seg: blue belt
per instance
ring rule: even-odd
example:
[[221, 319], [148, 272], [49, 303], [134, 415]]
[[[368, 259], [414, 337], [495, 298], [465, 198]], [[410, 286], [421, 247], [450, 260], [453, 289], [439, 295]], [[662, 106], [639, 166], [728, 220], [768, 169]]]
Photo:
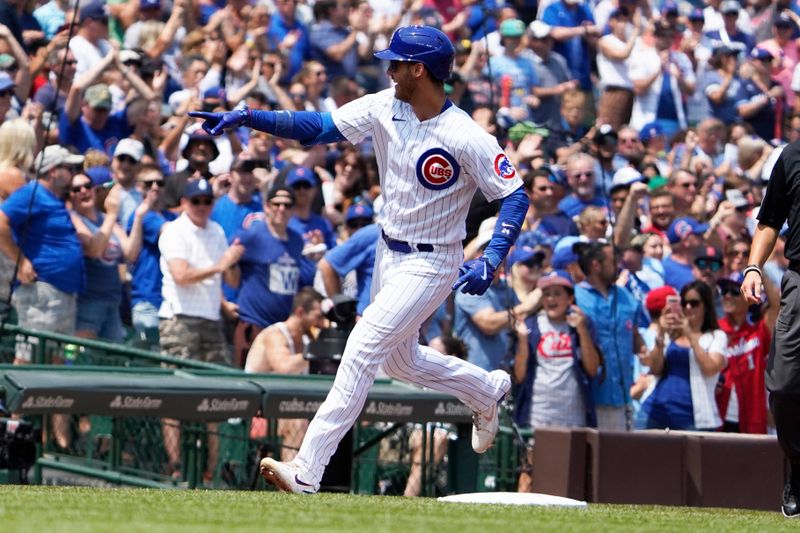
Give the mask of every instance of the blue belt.
[[387, 236], [382, 229], [382, 237], [390, 250], [401, 253], [411, 253], [417, 250], [420, 252], [431, 252], [434, 250], [434, 246], [430, 244], [411, 244], [405, 241], [393, 239]]

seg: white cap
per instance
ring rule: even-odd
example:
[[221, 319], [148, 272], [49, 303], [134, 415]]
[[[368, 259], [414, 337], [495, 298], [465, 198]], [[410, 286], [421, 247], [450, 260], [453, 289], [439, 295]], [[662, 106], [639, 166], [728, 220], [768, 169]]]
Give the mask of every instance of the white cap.
[[612, 181], [611, 190], [622, 187], [626, 187], [631, 185], [634, 183], [645, 180], [641, 173], [632, 167], [623, 167], [615, 172]]
[[34, 163], [34, 169], [40, 170], [43, 174], [54, 168], [61, 165], [75, 165], [83, 163], [84, 156], [72, 153], [64, 147], [59, 145], [47, 145], [37, 156]]
[[481, 222], [479, 227], [478, 234], [475, 239], [478, 246], [482, 247], [488, 243], [491, 239], [498, 219], [497, 217], [490, 217]]
[[540, 20], [534, 20], [529, 24], [528, 28], [534, 38], [539, 39], [543, 39], [550, 35], [551, 30], [551, 26]]
[[121, 155], [127, 155], [133, 158], [135, 161], [140, 162], [144, 154], [144, 145], [138, 140], [130, 138], [126, 138], [119, 141], [114, 150], [114, 157], [117, 157]]

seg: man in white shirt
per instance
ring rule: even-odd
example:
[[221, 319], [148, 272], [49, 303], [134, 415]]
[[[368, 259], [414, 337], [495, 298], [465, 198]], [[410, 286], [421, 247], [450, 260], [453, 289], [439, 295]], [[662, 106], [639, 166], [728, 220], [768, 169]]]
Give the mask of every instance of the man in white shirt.
[[221, 226], [210, 219], [214, 198], [212, 188], [207, 180], [188, 181], [181, 201], [182, 215], [166, 227], [159, 238], [160, 266], [163, 278], [162, 287], [163, 302], [159, 311], [160, 322], [159, 327], [161, 350], [166, 354], [182, 358], [191, 358], [219, 364], [229, 364], [229, 353], [224, 339], [220, 317], [222, 276], [232, 286], [238, 285], [238, 270], [235, 266], [245, 249], [236, 241], [229, 246]]
[[[163, 302], [159, 311], [159, 327], [161, 353], [184, 359], [188, 358], [225, 365], [229, 364], [229, 352], [224, 339], [220, 311], [222, 300], [221, 280], [224, 274], [226, 282], [233, 286], [237, 285], [239, 272], [236, 264], [245, 249], [235, 240], [229, 247], [222, 228], [210, 218], [214, 200], [212, 188], [206, 179], [187, 182], [181, 202], [182, 214], [174, 221], [165, 226], [159, 239], [160, 265], [163, 278], [162, 287]], [[173, 477], [180, 478], [180, 427], [178, 421], [165, 419], [162, 428], [165, 446]], [[210, 482], [216, 467], [218, 455], [218, 439], [213, 436], [216, 424], [209, 424], [208, 458], [203, 482]]]
[[79, 28], [76, 35], [69, 41], [69, 48], [77, 59], [76, 76], [80, 76], [102, 60], [110, 50], [111, 46], [107, 39], [108, 37], [109, 23], [108, 16], [105, 10], [105, 3], [101, 0], [95, 0], [81, 7], [79, 14]]

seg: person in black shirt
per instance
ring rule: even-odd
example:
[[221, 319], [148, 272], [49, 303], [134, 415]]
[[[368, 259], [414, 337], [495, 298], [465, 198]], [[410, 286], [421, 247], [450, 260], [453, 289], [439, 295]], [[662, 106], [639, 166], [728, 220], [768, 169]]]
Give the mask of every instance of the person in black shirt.
[[745, 277], [741, 286], [742, 293], [750, 304], [760, 303], [762, 288], [762, 268], [773, 250], [782, 227], [788, 220], [788, 229], [784, 253], [789, 262], [789, 268], [782, 277], [780, 310], [776, 323], [767, 367], [766, 384], [770, 394], [770, 406], [776, 426], [778, 439], [790, 466], [782, 497], [782, 513], [788, 517], [800, 517], [800, 315], [800, 217], [800, 155], [800, 140], [786, 146], [774, 166], [758, 216], [759, 223], [752, 242], [749, 264], [744, 270]]

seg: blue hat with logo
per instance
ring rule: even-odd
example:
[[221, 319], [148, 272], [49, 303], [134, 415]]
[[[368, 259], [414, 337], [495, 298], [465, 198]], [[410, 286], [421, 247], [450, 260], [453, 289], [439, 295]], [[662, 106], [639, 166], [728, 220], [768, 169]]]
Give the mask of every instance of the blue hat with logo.
[[657, 122], [651, 122], [644, 125], [641, 129], [639, 135], [642, 142], [646, 143], [656, 137], [664, 136], [665, 134], [663, 127]]
[[289, 170], [286, 176], [286, 184], [290, 187], [294, 187], [300, 183], [305, 183], [313, 187], [316, 183], [316, 178], [311, 168], [304, 166], [296, 166]]
[[370, 205], [363, 203], [357, 203], [350, 206], [346, 212], [345, 221], [347, 223], [359, 219], [368, 219], [372, 220], [374, 216], [374, 210]]
[[199, 179], [197, 180], [191, 180], [186, 183], [183, 194], [183, 198], [191, 199], [197, 197], [213, 197], [214, 196], [211, 184], [205, 179]]
[[757, 60], [767, 60], [771, 61], [774, 57], [769, 51], [763, 48], [755, 47], [750, 51], [750, 58]]
[[95, 0], [81, 7], [79, 13], [79, 21], [83, 22], [87, 20], [108, 21], [108, 15], [106, 11], [105, 2], [102, 0]]
[[667, 231], [667, 237], [670, 243], [671, 244], [675, 244], [692, 234], [699, 235], [703, 235], [709, 228], [708, 224], [701, 223], [693, 217], [681, 217], [674, 220], [670, 225]]
[[573, 245], [578, 242], [583, 242], [578, 236], [565, 236], [556, 243], [551, 260], [551, 264], [554, 269], [565, 269], [567, 265], [574, 263], [578, 261], [578, 256], [573, 250]]
[[90, 178], [92, 182], [95, 187], [102, 186], [113, 181], [112, 178], [111, 173], [109, 168], [104, 166], [97, 166], [89, 168], [84, 173]]
[[692, 9], [687, 18], [691, 21], [704, 21], [705, 19], [703, 10], [699, 8], [696, 8]]

